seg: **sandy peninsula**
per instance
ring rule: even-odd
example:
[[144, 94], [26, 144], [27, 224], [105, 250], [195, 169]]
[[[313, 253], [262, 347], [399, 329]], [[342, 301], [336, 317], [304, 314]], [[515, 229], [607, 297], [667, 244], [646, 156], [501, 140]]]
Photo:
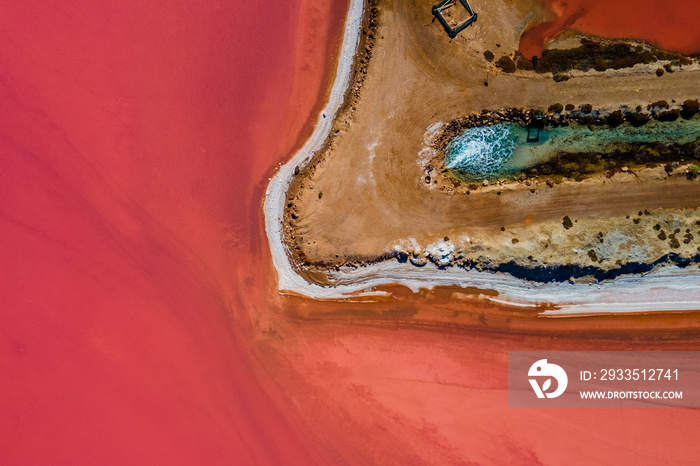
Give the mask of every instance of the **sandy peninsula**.
[[[681, 108], [683, 102], [697, 98], [698, 65], [662, 61], [614, 70], [569, 72], [565, 80], [522, 68], [510, 73], [494, 65], [503, 55], [517, 60], [518, 41], [522, 31], [539, 17], [534, 2], [471, 2], [480, 19], [451, 41], [423, 2], [403, 0], [351, 1], [336, 77], [328, 101], [308, 142], [271, 180], [265, 201], [266, 228], [281, 291], [329, 300], [377, 293], [378, 286], [397, 282], [414, 290], [445, 284], [493, 291], [488, 299], [522, 306], [547, 305], [549, 314], [620, 312], [696, 309], [700, 304], [696, 258], [700, 245], [700, 181], [685, 176], [691, 161], [680, 160], [668, 168], [647, 166], [594, 175], [583, 180], [533, 178], [516, 181], [502, 180], [475, 188], [453, 183], [440, 167], [437, 139], [448, 124], [467, 115], [510, 108], [548, 109], [555, 103], [578, 109], [588, 105], [604, 116], [619, 108], [648, 108], [651, 102], [666, 101], [671, 108]], [[665, 65], [673, 71], [659, 76], [658, 68]], [[545, 272], [579, 270], [567, 275]], [[560, 47], [578, 39], [569, 35]]]

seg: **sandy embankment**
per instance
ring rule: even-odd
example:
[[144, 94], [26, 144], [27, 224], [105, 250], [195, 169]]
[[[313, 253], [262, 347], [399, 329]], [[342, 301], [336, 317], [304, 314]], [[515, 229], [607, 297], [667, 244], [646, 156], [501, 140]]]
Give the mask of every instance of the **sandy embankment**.
[[524, 305], [549, 304], [560, 308], [560, 313], [642, 312], [658, 310], [673, 310], [696, 309], [700, 304], [700, 291], [695, 270], [667, 267], [643, 276], [630, 276], [599, 284], [567, 283], [537, 284], [515, 278], [507, 274], [489, 273], [457, 269], [439, 270], [430, 264], [421, 269], [394, 261], [383, 262], [371, 265], [328, 272], [326, 276], [332, 287], [309, 282], [299, 274], [291, 262], [283, 237], [283, 225], [285, 196], [297, 166], [303, 168], [322, 146], [331, 129], [333, 117], [342, 104], [343, 94], [349, 83], [352, 71], [352, 58], [358, 42], [362, 3], [354, 0], [350, 8], [338, 69], [329, 101], [324, 109], [311, 138], [292, 160], [281, 168], [269, 185], [265, 202], [266, 228], [281, 291], [323, 299], [340, 299], [359, 294], [372, 294], [375, 287], [396, 282], [415, 290], [437, 286], [454, 285], [496, 290], [499, 294], [496, 301]]
[[280, 290], [316, 298], [335, 298], [354, 291], [348, 290], [339, 292], [308, 282], [299, 275], [291, 263], [284, 241], [283, 223], [286, 194], [290, 186], [296, 167], [306, 165], [321, 147], [331, 131], [333, 120], [342, 103], [350, 82], [354, 58], [360, 37], [360, 31], [363, 13], [363, 0], [351, 0], [348, 12], [336, 74], [327, 103], [319, 115], [317, 123], [311, 136], [300, 150], [285, 165], [281, 166], [275, 176], [271, 179], [265, 194], [264, 208], [266, 232], [270, 246], [273, 263], [278, 275], [278, 286]]

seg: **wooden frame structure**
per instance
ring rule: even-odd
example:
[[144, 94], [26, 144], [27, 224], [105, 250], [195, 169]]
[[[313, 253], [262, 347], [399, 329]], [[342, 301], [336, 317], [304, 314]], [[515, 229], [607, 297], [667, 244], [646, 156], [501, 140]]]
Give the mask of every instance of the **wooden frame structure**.
[[[477, 20], [477, 15], [472, 8], [467, 0], [442, 0], [432, 8], [432, 13], [442, 25], [451, 39], [455, 38], [460, 32]], [[469, 15], [469, 17], [465, 20], [453, 27], [448, 22], [443, 13], [446, 10], [454, 6], [458, 3], [462, 5]]]
[[526, 143], [532, 143], [539, 142], [540, 134], [541, 131], [544, 127], [544, 116], [539, 114], [532, 118], [527, 126], [527, 134]]

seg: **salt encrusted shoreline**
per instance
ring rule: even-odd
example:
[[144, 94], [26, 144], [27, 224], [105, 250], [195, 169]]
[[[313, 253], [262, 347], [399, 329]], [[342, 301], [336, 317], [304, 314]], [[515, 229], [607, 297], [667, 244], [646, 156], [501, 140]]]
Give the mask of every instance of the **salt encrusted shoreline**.
[[294, 176], [295, 168], [308, 164], [330, 134], [335, 116], [341, 106], [351, 80], [354, 58], [359, 42], [362, 24], [363, 0], [351, 0], [335, 77], [328, 102], [320, 114], [312, 135], [303, 147], [270, 179], [264, 203], [265, 226], [274, 266], [278, 276], [278, 287], [281, 293], [291, 293], [318, 299], [343, 299], [351, 296], [377, 294], [372, 288], [383, 285], [397, 283], [415, 290], [452, 285], [496, 290], [499, 294], [495, 301], [519, 306], [526, 305], [549, 304], [557, 308], [544, 313], [552, 316], [611, 313], [692, 310], [700, 308], [700, 283], [698, 272], [671, 266], [664, 267], [642, 276], [627, 276], [599, 284], [567, 283], [535, 283], [513, 277], [507, 274], [458, 269], [439, 270], [432, 264], [419, 268], [392, 260], [353, 269], [329, 273], [328, 277], [333, 286], [324, 286], [309, 282], [299, 274], [291, 262], [289, 252], [285, 244], [283, 223], [286, 195]]

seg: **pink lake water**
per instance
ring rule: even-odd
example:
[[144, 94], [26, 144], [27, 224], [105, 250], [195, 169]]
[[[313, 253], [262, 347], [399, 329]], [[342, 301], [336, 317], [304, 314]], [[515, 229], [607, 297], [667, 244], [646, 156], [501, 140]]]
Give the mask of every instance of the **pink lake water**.
[[700, 55], [700, 3], [694, 0], [676, 0], [672, 2], [660, 2], [651, 0], [543, 0], [545, 8], [555, 19], [529, 28], [522, 35], [520, 41], [520, 50], [524, 57], [540, 56], [549, 40], [567, 29], [574, 29], [585, 34], [606, 37], [639, 39], [665, 49], [692, 55]]
[[0, 370], [0, 462], [4, 464], [122, 463], [194, 464], [307, 462], [315, 459], [317, 449], [274, 407], [257, 377], [246, 337], [250, 325], [240, 304], [247, 274], [262, 260], [263, 239], [258, 233], [260, 188], [275, 163], [285, 157], [311, 129], [309, 120], [322, 103], [328, 75], [326, 68], [339, 40], [346, 3], [309, 0], [281, 3], [263, 12], [252, 2], [134, 1], [49, 3], [31, 0], [4, 4], [0, 22], [0, 163], [3, 178], [0, 184]]
[[[130, 0], [106, 4], [79, 0], [68, 5], [31, 0], [5, 4], [0, 19], [0, 258], [0, 463], [5, 464], [343, 464], [501, 463], [512, 464], [609, 462], [636, 464], [662, 458], [672, 462], [692, 461], [698, 454], [699, 415], [689, 410], [536, 411], [507, 409], [506, 351], [516, 349], [698, 349], [699, 333], [696, 314], [550, 321], [480, 302], [469, 303], [439, 295], [412, 296], [397, 292], [389, 301], [368, 304], [320, 303], [278, 295], [262, 224], [261, 203], [269, 176], [308, 136], [330, 81], [347, 2], [307, 0], [276, 4], [262, 13], [258, 4], [237, 1], [206, 4], [184, 0], [153, 4]], [[455, 312], [473, 316], [474, 325], [463, 328], [419, 323], [427, 310], [447, 321]], [[414, 321], [392, 317], [412, 314]]]

